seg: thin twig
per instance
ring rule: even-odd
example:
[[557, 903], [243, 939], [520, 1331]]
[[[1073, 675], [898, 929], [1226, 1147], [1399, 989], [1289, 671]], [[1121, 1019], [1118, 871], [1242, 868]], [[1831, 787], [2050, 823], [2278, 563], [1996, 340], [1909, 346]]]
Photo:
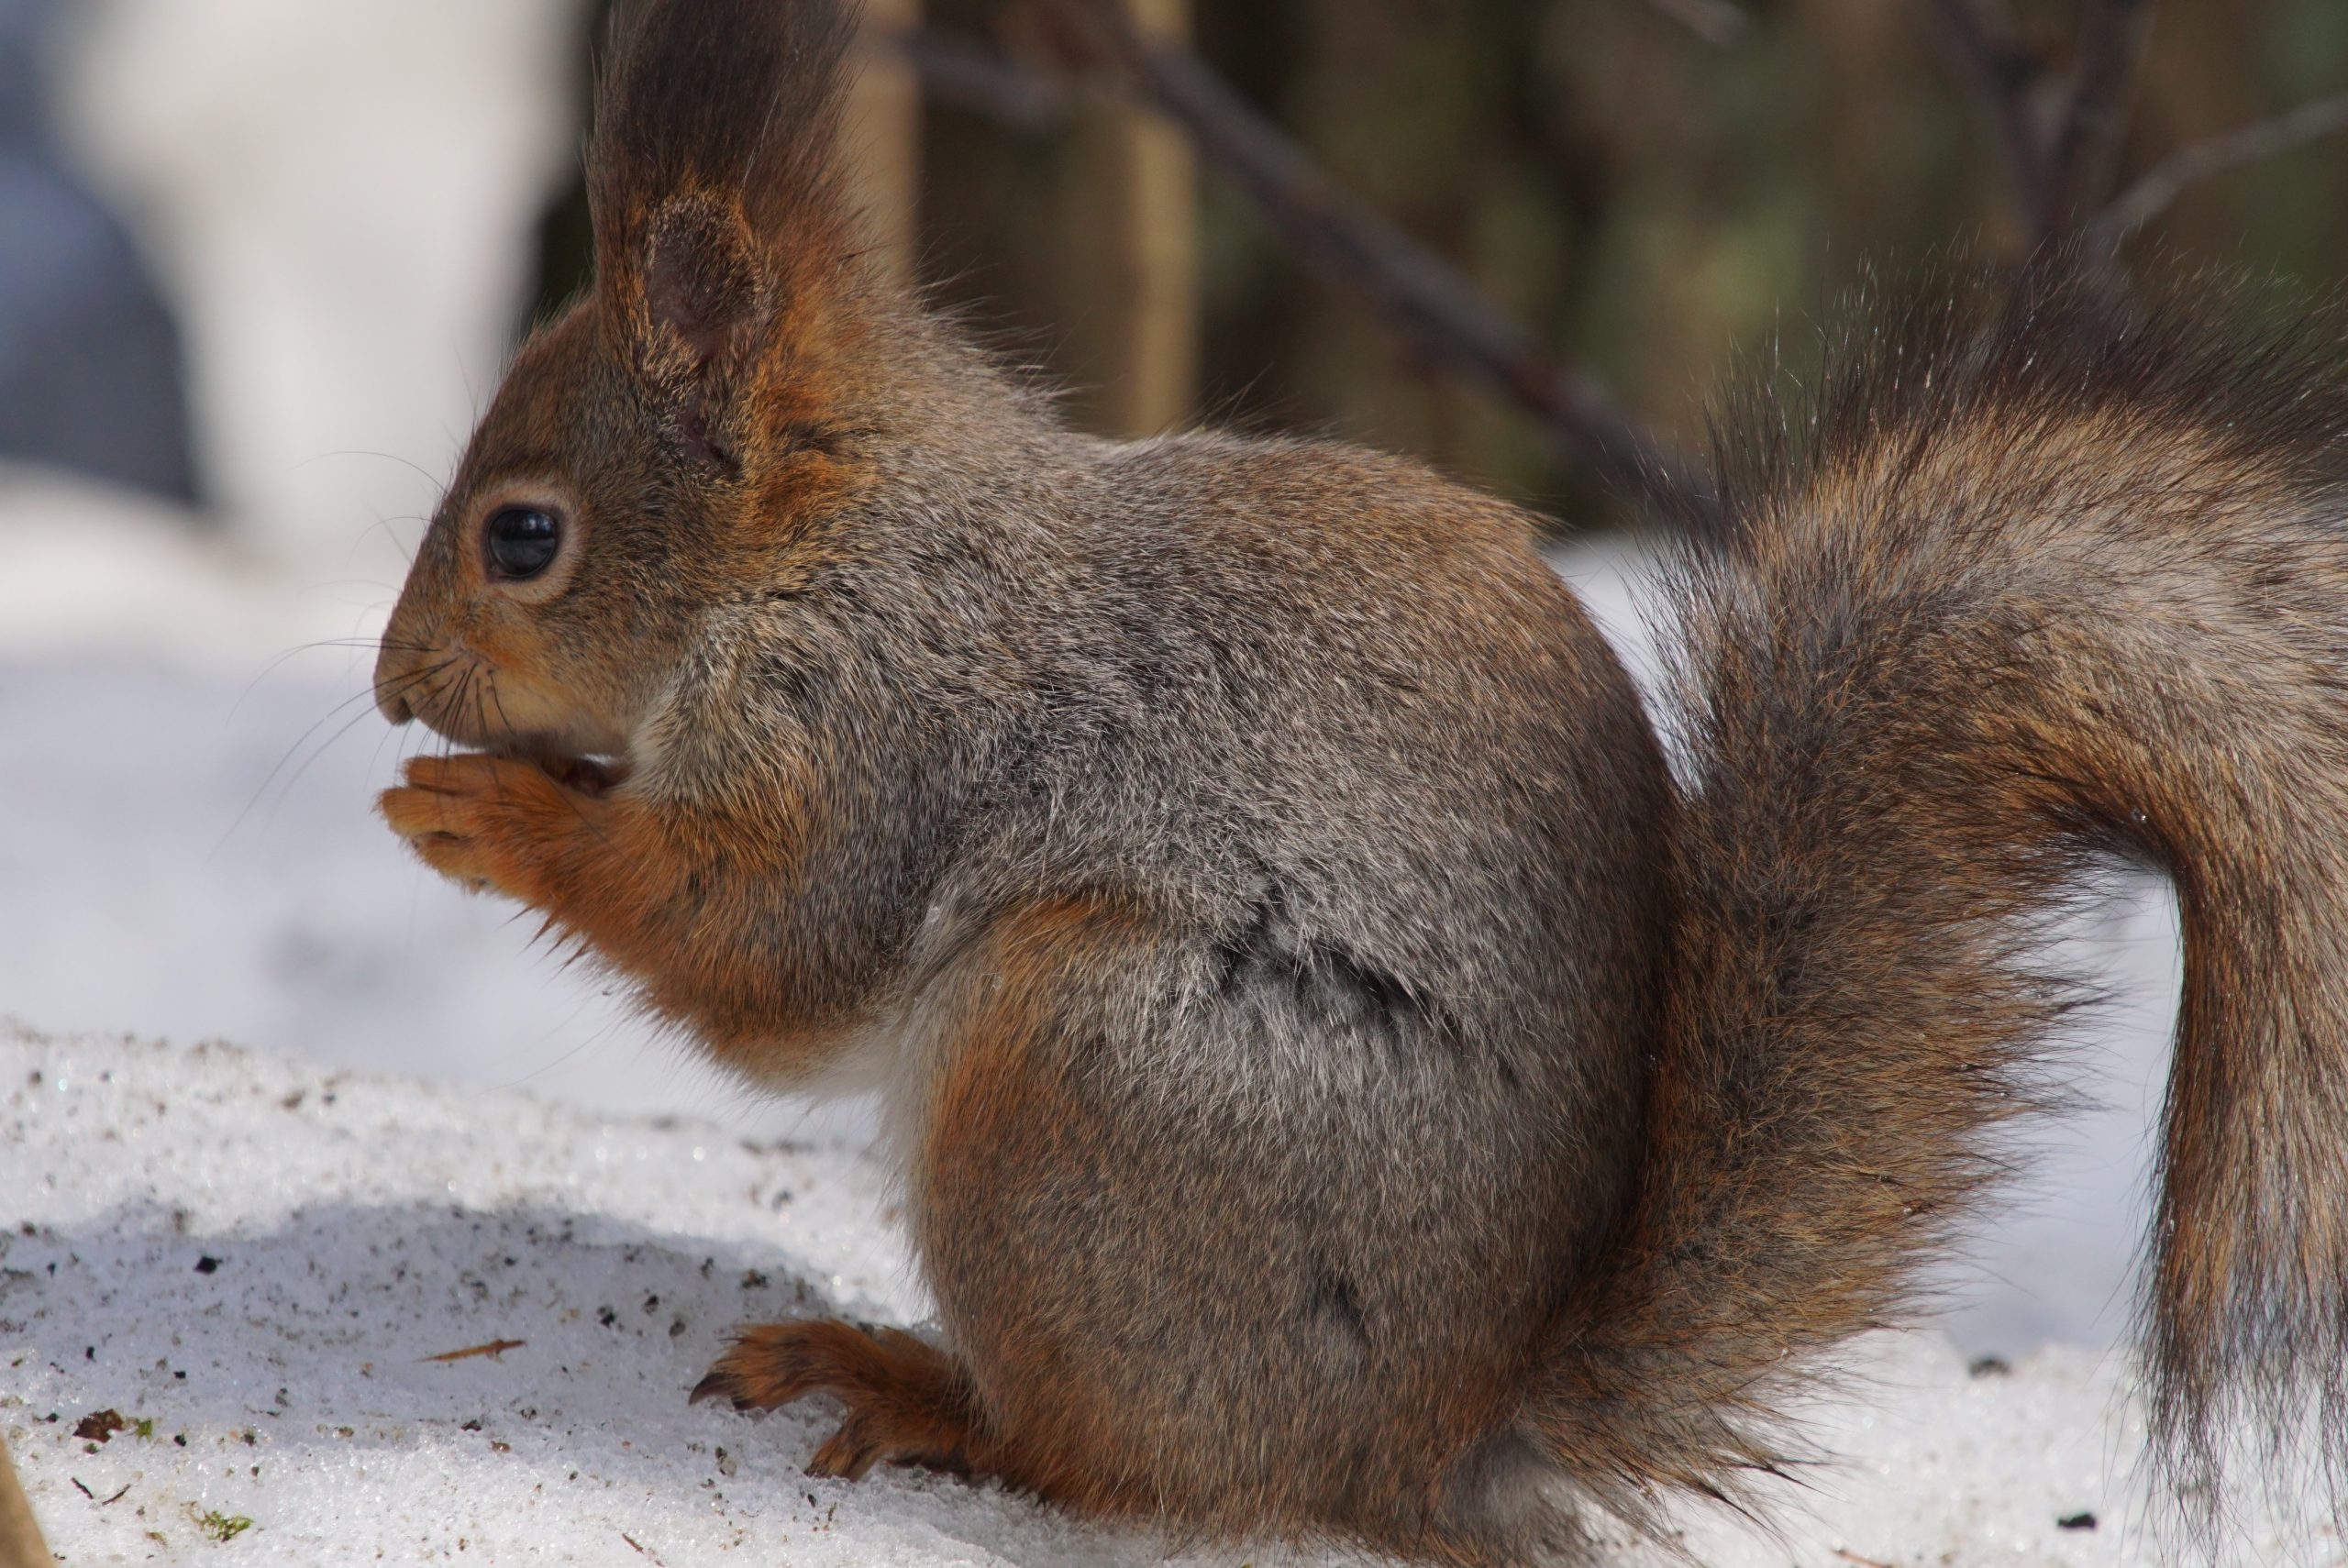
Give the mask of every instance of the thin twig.
[[1999, 0], [1916, 0], [1920, 11], [1959, 80], [1975, 100], [1994, 133], [2018, 206], [2034, 228], [2047, 203], [2048, 157], [2035, 102], [2046, 73], [2043, 63], [2021, 44], [2014, 25]]
[[1729, 0], [1646, 0], [1651, 8], [1682, 26], [1705, 42], [1722, 49], [1735, 47], [1749, 36], [1752, 25], [1750, 17]]
[[895, 35], [890, 41], [918, 76], [934, 102], [976, 114], [1032, 135], [1065, 126], [1074, 113], [1080, 94], [1069, 80], [1022, 65], [975, 41], [930, 28]]
[[0, 1568], [44, 1568], [53, 1561], [10, 1460], [5, 1439], [0, 1439]]
[[501, 1339], [422, 1358], [424, 1363], [449, 1363], [482, 1357], [502, 1361], [503, 1354], [508, 1351], [523, 1347], [527, 1342], [519, 1339]]
[[2119, 153], [2125, 135], [2154, 7], [2154, 0], [2090, 0], [2080, 23], [2077, 66], [2064, 111], [2048, 153], [2043, 204], [2036, 215], [2041, 237], [2053, 236], [2086, 222], [2109, 197], [2116, 181]]
[[2093, 234], [2113, 247], [2156, 217], [2193, 184], [2233, 170], [2262, 161], [2348, 130], [2348, 92], [2309, 102], [2272, 118], [2240, 127], [2183, 148], [2157, 162], [2117, 197], [2088, 226]]
[[1587, 374], [1556, 367], [1541, 355], [1523, 328], [1488, 303], [1438, 258], [1337, 189], [1294, 140], [1247, 105], [1207, 66], [1186, 50], [1141, 43], [1114, 7], [1092, 0], [1047, 0], [1050, 9], [1095, 43], [1156, 108], [1185, 131], [1204, 159], [1238, 184], [1305, 262], [1363, 297], [1428, 361], [1491, 386], [1534, 416], [1559, 447], [1596, 472], [1676, 517], [1709, 525], [1718, 508], [1709, 482], [1690, 465], [1636, 427], [1606, 391]]

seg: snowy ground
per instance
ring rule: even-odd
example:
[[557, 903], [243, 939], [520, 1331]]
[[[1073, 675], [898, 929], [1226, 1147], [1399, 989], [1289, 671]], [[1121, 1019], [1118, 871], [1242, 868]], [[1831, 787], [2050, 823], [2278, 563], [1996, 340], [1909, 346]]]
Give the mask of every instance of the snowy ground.
[[[821, 1408], [751, 1420], [683, 1398], [734, 1323], [819, 1310], [915, 1323], [925, 1309], [889, 1221], [883, 1173], [851, 1151], [738, 1138], [701, 1121], [596, 1116], [511, 1090], [478, 1093], [212, 1045], [182, 1048], [108, 1037], [50, 1041], [0, 1029], [0, 1185], [22, 1222], [0, 1239], [0, 1424], [57, 1551], [68, 1563], [216, 1561], [310, 1565], [375, 1559], [493, 1563], [1135, 1564], [1161, 1560], [1157, 1541], [1077, 1527], [1000, 1490], [925, 1475], [885, 1474], [851, 1486], [798, 1474], [823, 1432]], [[1941, 1334], [1881, 1336], [1855, 1357], [1872, 1379], [1863, 1398], [1827, 1412], [1818, 1435], [1844, 1459], [1819, 1474], [1783, 1544], [1703, 1520], [1688, 1542], [1710, 1564], [2118, 1564], [2165, 1560], [2126, 1490], [2141, 1429], [2106, 1367], [2086, 1352], [2052, 1349], [1978, 1377]], [[2254, 1518], [2242, 1542], [2253, 1560], [2329, 1567], [2342, 1556], [2322, 1527], [2288, 1538]], [[107, 1410], [127, 1425], [101, 1442], [74, 1430]], [[1284, 1562], [1255, 1551], [1200, 1562]], [[435, 1359], [504, 1341], [501, 1353]]]

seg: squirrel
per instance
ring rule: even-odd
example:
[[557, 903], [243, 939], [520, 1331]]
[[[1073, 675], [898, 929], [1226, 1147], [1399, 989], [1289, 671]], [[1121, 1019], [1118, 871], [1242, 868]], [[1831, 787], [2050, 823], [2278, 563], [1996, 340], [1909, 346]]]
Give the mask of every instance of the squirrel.
[[2047, 957], [2047, 928], [2095, 854], [2148, 856], [2178, 888], [2186, 970], [2146, 1283], [2148, 1409], [2180, 1492], [2216, 1479], [2228, 1434], [2248, 1420], [2348, 1461], [2348, 384], [2333, 338], [2230, 336], [2188, 304], [2129, 314], [2049, 270], [2013, 294], [1877, 313], [1799, 407], [1766, 392], [1723, 440], [1722, 524], [1676, 574], [1673, 668], [1659, 720], [1539, 547], [1534, 515], [1405, 461], [1326, 442], [1194, 433], [1124, 445], [1089, 437], [864, 257], [836, 148], [853, 13], [831, 0], [642, 0], [620, 7], [588, 149], [594, 279], [520, 348], [429, 526], [381, 646], [376, 701], [462, 748], [412, 760], [380, 810], [431, 868], [530, 906], [745, 1081], [878, 1095], [937, 1337], [814, 1318], [745, 1330], [692, 1394], [755, 1411], [829, 1394], [846, 1412], [808, 1468], [851, 1479], [887, 1461], [994, 1477], [1078, 1514], [1215, 1539], [1332, 1540], [1451, 1564], [1587, 1560], [1602, 1515], [1656, 1532], [1678, 1497], [1741, 1503], [1793, 1452], [1780, 1410], [1848, 1335], [1896, 1319], [2000, 1169], [2007, 1125], [2050, 1102], [2051, 1043], [2083, 995]]

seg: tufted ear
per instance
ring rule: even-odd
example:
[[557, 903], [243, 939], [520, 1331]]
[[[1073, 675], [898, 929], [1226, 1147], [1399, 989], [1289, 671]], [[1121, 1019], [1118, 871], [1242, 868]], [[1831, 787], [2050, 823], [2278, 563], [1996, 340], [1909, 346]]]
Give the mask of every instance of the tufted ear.
[[632, 286], [620, 301], [622, 326], [635, 366], [668, 407], [687, 454], [729, 472], [739, 471], [739, 458], [726, 434], [729, 413], [773, 333], [773, 285], [738, 207], [711, 197], [680, 195], [650, 213], [635, 252]]
[[599, 300], [641, 371], [673, 409], [688, 448], [725, 467], [735, 463], [725, 432], [754, 364], [776, 348], [779, 335], [822, 315], [809, 306], [837, 288], [855, 254], [847, 200], [837, 158], [845, 62], [855, 33], [849, 12], [836, 0], [626, 0], [615, 11], [588, 160]]

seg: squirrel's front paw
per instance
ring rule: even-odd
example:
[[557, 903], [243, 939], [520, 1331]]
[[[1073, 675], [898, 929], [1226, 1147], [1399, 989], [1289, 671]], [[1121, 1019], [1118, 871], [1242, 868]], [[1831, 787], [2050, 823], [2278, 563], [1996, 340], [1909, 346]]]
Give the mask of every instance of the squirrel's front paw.
[[564, 841], [581, 827], [593, 797], [562, 786], [534, 762], [483, 754], [462, 754], [443, 757], [417, 757], [406, 764], [404, 785], [384, 791], [378, 801], [384, 819], [430, 867], [452, 879], [478, 889], [493, 889], [537, 907], [548, 903], [555, 857]]

